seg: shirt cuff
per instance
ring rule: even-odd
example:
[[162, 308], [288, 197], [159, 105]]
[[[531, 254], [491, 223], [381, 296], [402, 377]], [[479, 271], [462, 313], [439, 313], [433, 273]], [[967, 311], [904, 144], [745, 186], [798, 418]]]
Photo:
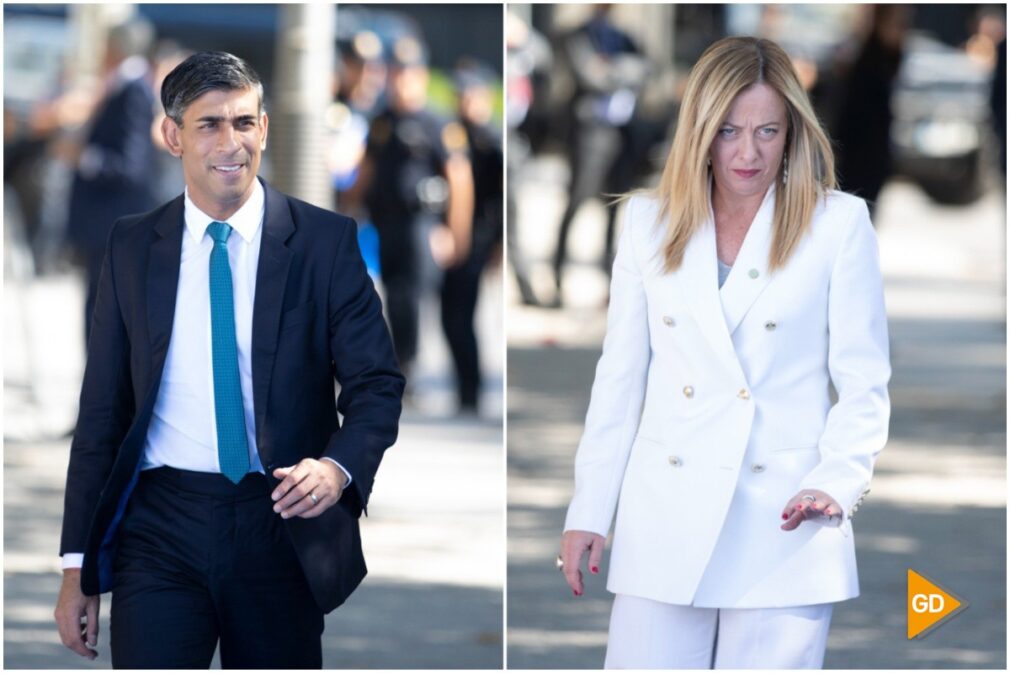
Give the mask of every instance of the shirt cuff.
[[65, 569], [81, 568], [83, 565], [84, 553], [66, 553], [62, 555], [62, 569], [67, 570]]
[[331, 462], [337, 466], [344, 473], [347, 478], [344, 488], [345, 489], [350, 485], [352, 481], [352, 477], [348, 471], [337, 461], [329, 457], [324, 456], [321, 460], [327, 460]]

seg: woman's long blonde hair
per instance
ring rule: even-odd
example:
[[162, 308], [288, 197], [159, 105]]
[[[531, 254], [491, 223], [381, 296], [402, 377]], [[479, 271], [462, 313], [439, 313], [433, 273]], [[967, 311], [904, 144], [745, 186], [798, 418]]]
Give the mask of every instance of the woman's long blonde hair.
[[782, 48], [770, 40], [747, 37], [727, 37], [713, 44], [705, 51], [690, 73], [680, 110], [675, 137], [656, 194], [660, 202], [660, 219], [668, 218], [668, 227], [663, 249], [665, 271], [671, 272], [679, 268], [689, 241], [709, 218], [709, 150], [737, 94], [756, 83], [766, 83], [782, 97], [787, 111], [788, 128], [783, 165], [789, 172], [785, 180], [782, 167], [776, 179], [776, 193], [773, 225], [774, 235], [768, 267], [773, 270], [783, 266], [809, 227], [818, 198], [835, 187], [833, 152], [788, 56]]

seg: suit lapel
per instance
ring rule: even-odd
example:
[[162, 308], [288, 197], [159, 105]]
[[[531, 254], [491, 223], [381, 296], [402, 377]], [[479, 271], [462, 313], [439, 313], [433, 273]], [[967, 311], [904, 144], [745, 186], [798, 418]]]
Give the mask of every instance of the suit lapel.
[[164, 211], [154, 227], [157, 235], [151, 247], [147, 275], [147, 314], [153, 381], [160, 381], [171, 337], [179, 279], [182, 239], [184, 228], [183, 210], [184, 196], [178, 196]]
[[719, 293], [726, 327], [730, 335], [732, 335], [752, 305], [770, 282], [768, 263], [773, 231], [774, 199], [774, 185], [768, 191], [757, 214], [751, 224], [731, 271]]
[[721, 308], [719, 294], [715, 231], [714, 222], [710, 217], [696, 234], [691, 238], [685, 251], [681, 269], [675, 274], [681, 281], [684, 294], [695, 318], [709, 343], [720, 359], [728, 363], [732, 362], [738, 369], [738, 361]]
[[257, 274], [252, 327], [252, 368], [254, 407], [257, 433], [264, 425], [264, 417], [276, 349], [279, 326], [288, 275], [293, 253], [285, 244], [295, 229], [286, 197], [264, 182], [265, 198], [265, 212]]

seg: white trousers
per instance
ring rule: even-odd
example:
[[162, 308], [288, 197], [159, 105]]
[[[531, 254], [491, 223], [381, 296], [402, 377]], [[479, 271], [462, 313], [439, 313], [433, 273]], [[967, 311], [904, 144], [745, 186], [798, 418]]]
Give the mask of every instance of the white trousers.
[[622, 594], [615, 596], [611, 617], [605, 669], [822, 669], [833, 604], [761, 609], [721, 609], [674, 605]]

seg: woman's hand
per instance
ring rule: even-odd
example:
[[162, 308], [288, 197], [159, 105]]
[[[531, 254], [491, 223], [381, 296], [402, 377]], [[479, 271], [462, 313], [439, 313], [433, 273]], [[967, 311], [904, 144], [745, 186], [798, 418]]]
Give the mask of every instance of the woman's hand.
[[580, 567], [582, 558], [585, 552], [589, 550], [588, 568], [592, 574], [598, 574], [605, 543], [605, 538], [597, 534], [585, 531], [571, 530], [563, 533], [561, 543], [562, 571], [568, 584], [572, 589], [575, 596], [581, 596], [584, 589]]
[[782, 513], [782, 519], [786, 521], [781, 526], [782, 530], [790, 531], [796, 529], [803, 521], [821, 518], [828, 518], [842, 515], [841, 506], [831, 497], [821, 490], [807, 489], [799, 492], [788, 501]]

